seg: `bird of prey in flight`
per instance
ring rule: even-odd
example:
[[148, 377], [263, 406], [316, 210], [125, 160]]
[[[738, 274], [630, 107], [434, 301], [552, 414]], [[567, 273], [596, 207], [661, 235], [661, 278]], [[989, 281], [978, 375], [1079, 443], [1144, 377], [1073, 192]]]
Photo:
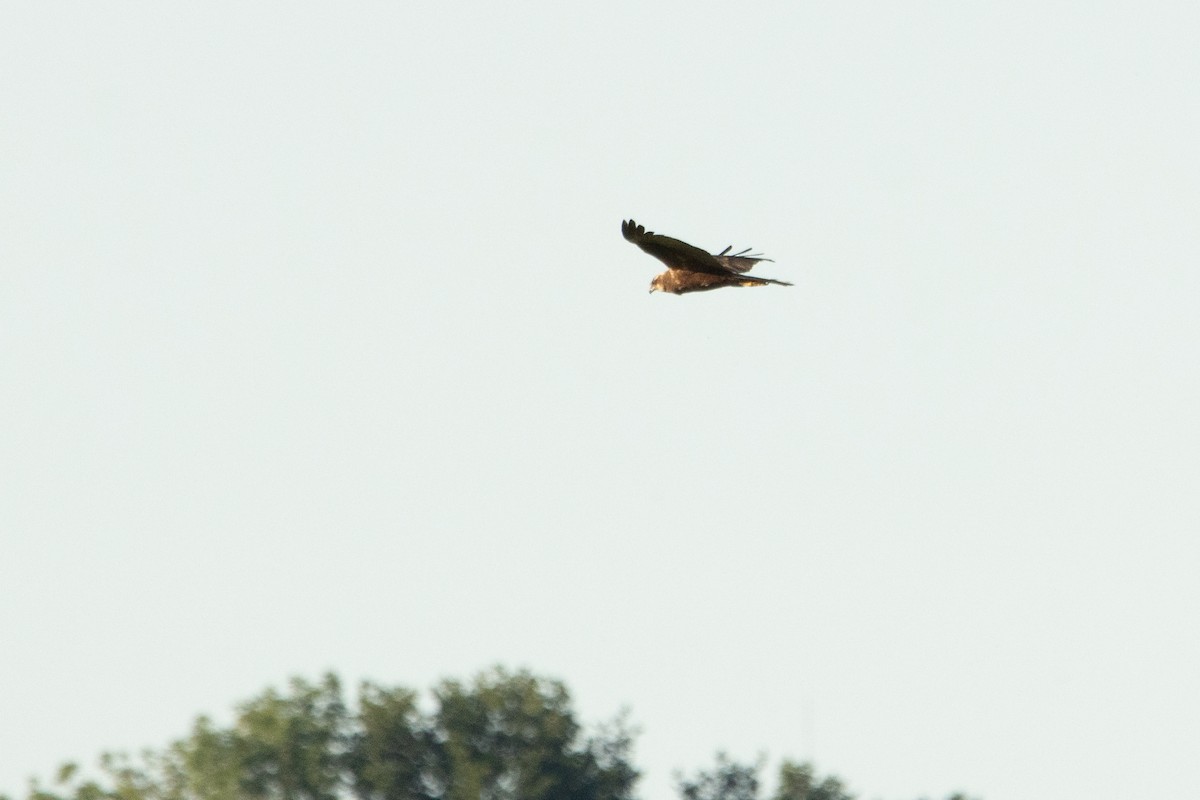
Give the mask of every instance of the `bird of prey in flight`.
[[650, 292], [660, 291], [678, 294], [715, 289], [726, 286], [761, 286], [769, 284], [788, 286], [793, 284], [774, 279], [753, 277], [744, 275], [760, 261], [771, 261], [758, 254], [748, 255], [750, 248], [730, 255], [731, 245], [718, 254], [711, 254], [686, 242], [649, 231], [632, 220], [622, 221], [622, 233], [624, 238], [664, 263], [669, 269], [654, 278], [650, 286]]

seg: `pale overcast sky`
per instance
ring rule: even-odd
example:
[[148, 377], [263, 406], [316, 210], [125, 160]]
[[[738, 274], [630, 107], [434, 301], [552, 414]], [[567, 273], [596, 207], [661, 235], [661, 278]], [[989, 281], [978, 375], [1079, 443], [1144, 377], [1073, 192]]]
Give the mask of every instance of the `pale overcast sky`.
[[[202, 712], [216, 714], [296, 673], [423, 687], [500, 663], [564, 679], [588, 721], [631, 708], [646, 800], [672, 799], [672, 771], [706, 765], [719, 747], [742, 759], [810, 758], [869, 799], [906, 800], [964, 789], [987, 800], [1199, 796], [1200, 730], [1200, 317], [1200, 6], [1192, 2], [614, 3], [6, 3], [0, 11], [0, 537], [0, 793], [22, 794], [27, 777], [107, 750], [164, 746]], [[776, 260], [759, 271], [796, 284], [678, 296], [646, 293], [659, 264], [620, 238], [625, 217], [712, 250], [753, 246]]]

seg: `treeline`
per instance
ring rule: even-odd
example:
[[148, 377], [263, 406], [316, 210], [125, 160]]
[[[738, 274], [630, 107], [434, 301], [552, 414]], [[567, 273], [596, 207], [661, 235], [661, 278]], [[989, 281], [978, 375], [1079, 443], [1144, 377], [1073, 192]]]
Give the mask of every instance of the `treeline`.
[[[432, 690], [432, 702], [424, 709], [415, 690], [361, 683], [355, 709], [346, 704], [340, 680], [330, 673], [316, 683], [294, 678], [285, 693], [271, 689], [237, 707], [234, 724], [223, 728], [204, 715], [196, 720], [189, 735], [160, 750], [148, 750], [135, 759], [118, 753], [101, 756], [99, 777], [85, 777], [74, 764], [64, 764], [50, 786], [35, 780], [24, 800], [447, 800], [632, 800], [639, 773], [632, 760], [633, 732], [622, 715], [587, 732], [576, 719], [566, 687], [559, 681], [497, 668], [467, 683], [443, 680]], [[713, 768], [677, 777], [677, 789], [682, 800], [760, 800], [759, 764], [740, 764], [719, 754]], [[818, 778], [810, 765], [784, 761], [772, 800], [856, 800], [836, 777]], [[958, 794], [948, 800], [967, 800]]]

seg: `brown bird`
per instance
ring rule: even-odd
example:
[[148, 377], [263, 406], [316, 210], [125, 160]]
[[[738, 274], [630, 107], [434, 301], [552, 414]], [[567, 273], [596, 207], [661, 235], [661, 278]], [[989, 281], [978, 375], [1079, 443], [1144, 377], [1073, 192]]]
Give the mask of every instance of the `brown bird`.
[[726, 286], [760, 286], [770, 284], [789, 286], [793, 284], [775, 279], [751, 277], [743, 274], [751, 269], [760, 261], [772, 261], [757, 254], [748, 255], [750, 248], [729, 256], [730, 246], [718, 254], [711, 254], [686, 242], [649, 231], [632, 220], [622, 221], [622, 233], [624, 238], [664, 263], [669, 269], [654, 278], [650, 286], [650, 292], [661, 291], [678, 294], [709, 290]]

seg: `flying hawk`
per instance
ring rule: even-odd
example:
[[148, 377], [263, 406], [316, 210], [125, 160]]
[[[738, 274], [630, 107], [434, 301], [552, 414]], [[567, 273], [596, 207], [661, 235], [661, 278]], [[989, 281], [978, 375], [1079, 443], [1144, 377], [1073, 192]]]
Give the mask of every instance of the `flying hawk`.
[[743, 275], [761, 261], [771, 261], [757, 254], [748, 255], [750, 248], [729, 256], [730, 246], [718, 254], [712, 254], [682, 241], [648, 231], [632, 220], [622, 221], [622, 233], [624, 238], [664, 263], [669, 269], [654, 278], [650, 286], [650, 292], [661, 291], [678, 294], [715, 289], [726, 286], [760, 286], [770, 284], [789, 286], [793, 284], [774, 279], [751, 277]]

